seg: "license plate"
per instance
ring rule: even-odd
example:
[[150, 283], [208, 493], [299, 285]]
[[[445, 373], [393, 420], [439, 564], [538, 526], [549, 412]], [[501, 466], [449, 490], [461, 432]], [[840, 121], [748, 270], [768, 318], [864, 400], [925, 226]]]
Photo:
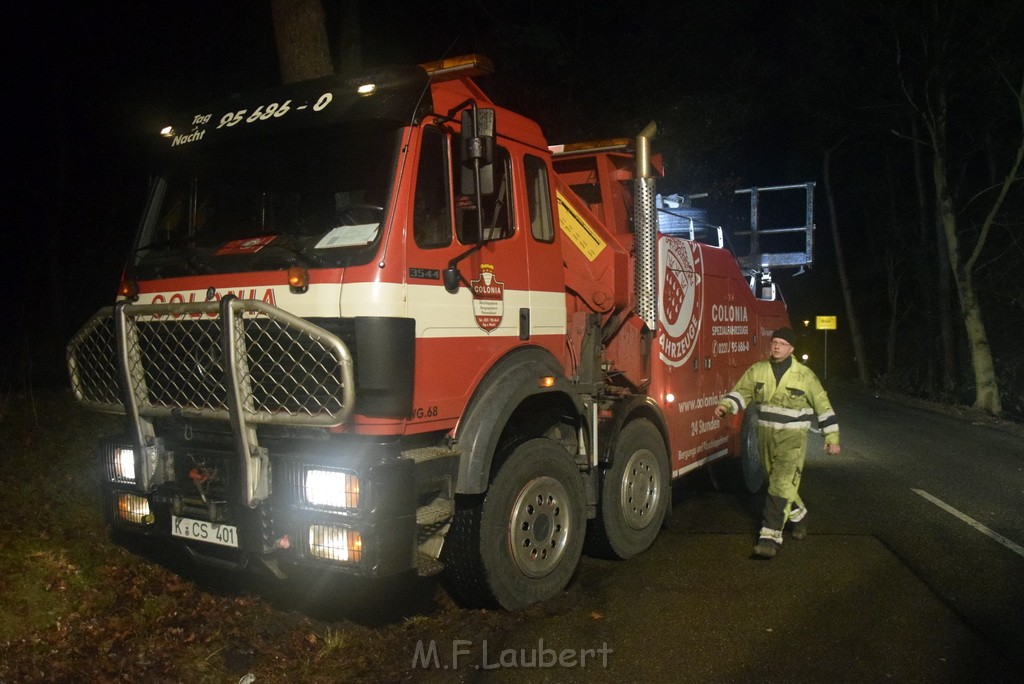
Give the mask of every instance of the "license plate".
[[199, 541], [236, 548], [238, 547], [238, 532], [235, 526], [214, 523], [175, 516], [172, 516], [172, 524], [171, 529], [172, 535], [183, 539]]

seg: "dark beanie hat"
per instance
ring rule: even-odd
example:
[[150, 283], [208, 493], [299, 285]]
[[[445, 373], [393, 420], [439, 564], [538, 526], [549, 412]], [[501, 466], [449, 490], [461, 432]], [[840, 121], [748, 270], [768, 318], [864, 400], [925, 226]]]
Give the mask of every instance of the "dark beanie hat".
[[784, 327], [776, 330], [772, 333], [772, 339], [776, 338], [783, 339], [791, 345], [795, 345], [796, 337], [794, 331], [788, 327]]

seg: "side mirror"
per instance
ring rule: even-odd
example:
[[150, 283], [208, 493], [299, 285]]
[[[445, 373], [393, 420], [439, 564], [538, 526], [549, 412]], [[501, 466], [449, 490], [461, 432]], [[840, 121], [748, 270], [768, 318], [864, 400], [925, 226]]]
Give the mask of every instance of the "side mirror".
[[458, 292], [460, 283], [462, 279], [461, 273], [456, 265], [449, 265], [449, 267], [443, 270], [443, 279], [445, 288], [447, 292], [454, 294]]
[[494, 190], [493, 157], [495, 133], [495, 113], [493, 109], [474, 109], [464, 110], [461, 115], [461, 161], [467, 172], [461, 174], [461, 193], [468, 196], [476, 196], [476, 174], [472, 172], [475, 166], [474, 162], [479, 161], [479, 190], [481, 194], [492, 194]]

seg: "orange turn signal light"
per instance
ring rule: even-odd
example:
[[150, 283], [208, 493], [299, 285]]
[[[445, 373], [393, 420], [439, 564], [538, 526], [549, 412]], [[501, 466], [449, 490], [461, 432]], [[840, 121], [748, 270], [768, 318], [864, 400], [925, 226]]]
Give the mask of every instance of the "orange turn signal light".
[[290, 289], [293, 293], [300, 294], [308, 291], [309, 283], [309, 274], [307, 268], [294, 266], [288, 269], [287, 277]]
[[133, 279], [124, 279], [120, 281], [117, 290], [117, 294], [122, 297], [129, 299], [133, 299], [139, 295], [139, 287], [138, 282]]
[[420, 65], [428, 74], [434, 82], [486, 75], [494, 72], [494, 65], [486, 56], [478, 54], [471, 54], [444, 58], [439, 60], [426, 63]]
[[539, 380], [539, 387], [544, 388], [550, 388], [554, 386], [555, 382], [555, 376], [542, 376]]

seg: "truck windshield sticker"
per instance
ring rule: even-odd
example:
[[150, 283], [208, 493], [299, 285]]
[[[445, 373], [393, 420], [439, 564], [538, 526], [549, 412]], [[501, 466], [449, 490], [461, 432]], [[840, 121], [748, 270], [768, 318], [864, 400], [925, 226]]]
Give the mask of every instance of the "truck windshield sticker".
[[661, 299], [660, 315], [661, 331], [659, 338], [660, 356], [666, 364], [677, 367], [686, 362], [695, 349], [700, 332], [704, 298], [702, 257], [698, 244], [674, 238], [663, 238], [660, 242], [660, 268], [659, 288]]
[[252, 254], [257, 252], [277, 238], [277, 235], [271, 235], [258, 237], [233, 240], [225, 244], [215, 252], [215, 256], [248, 254]]
[[379, 223], [338, 226], [329, 231], [315, 246], [316, 249], [325, 249], [338, 247], [359, 246], [368, 244], [374, 240], [380, 225]]
[[605, 248], [606, 244], [600, 237], [572, 207], [561, 193], [556, 193], [556, 199], [558, 207], [559, 222], [562, 230], [580, 250], [588, 260], [594, 261]]
[[504, 297], [504, 283], [496, 280], [493, 265], [482, 263], [480, 277], [470, 282], [473, 299], [473, 308], [477, 324], [483, 330], [488, 333], [499, 327], [503, 319]]

